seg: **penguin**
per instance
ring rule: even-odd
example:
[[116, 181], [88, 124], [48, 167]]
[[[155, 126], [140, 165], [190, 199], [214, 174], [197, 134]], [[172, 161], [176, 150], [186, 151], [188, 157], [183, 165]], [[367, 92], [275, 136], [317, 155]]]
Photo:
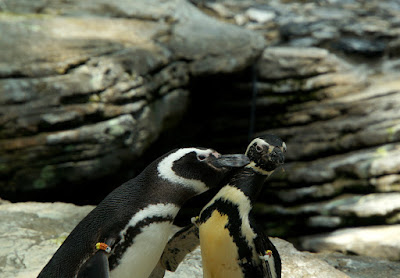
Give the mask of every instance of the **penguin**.
[[172, 151], [160, 157], [147, 166], [139, 175], [116, 188], [76, 226], [39, 274], [37, 278], [72, 277], [93, 277], [102, 278], [106, 277], [121, 278], [127, 277], [148, 278], [153, 269], [157, 264], [167, 242], [174, 218], [185, 201], [192, 197], [218, 185], [225, 176], [235, 167], [241, 167], [249, 163], [249, 159], [243, 155], [222, 155], [212, 149], [200, 148], [181, 148]]
[[267, 278], [281, 278], [281, 261], [278, 251], [269, 239], [257, 225], [251, 212], [252, 206], [260, 192], [265, 181], [277, 167], [284, 163], [284, 154], [287, 145], [278, 137], [270, 134], [266, 136], [254, 139], [249, 145], [245, 153], [249, 158], [251, 162], [236, 173], [233, 177], [202, 210], [197, 221], [202, 257], [204, 278], [221, 278], [225, 277], [238, 278], [262, 277]]
[[193, 224], [183, 228], [170, 239], [157, 267], [154, 271], [152, 278], [164, 277], [162, 268], [174, 272], [187, 253], [193, 251], [200, 243], [204, 278], [252, 278], [256, 277], [271, 278], [281, 278], [281, 261], [278, 251], [269, 239], [258, 226], [252, 213], [252, 206], [260, 192], [265, 181], [274, 171], [278, 167], [284, 163], [284, 154], [286, 150], [286, 144], [278, 137], [274, 135], [266, 135], [255, 139], [249, 144], [245, 153], [249, 158], [251, 162], [242, 168], [238, 169], [206, 206], [201, 210], [200, 215], [192, 220]]

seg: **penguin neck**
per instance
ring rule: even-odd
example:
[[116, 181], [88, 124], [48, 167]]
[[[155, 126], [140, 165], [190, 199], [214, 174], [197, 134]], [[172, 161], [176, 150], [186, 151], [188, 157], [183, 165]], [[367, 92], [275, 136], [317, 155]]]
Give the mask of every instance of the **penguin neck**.
[[242, 168], [233, 178], [231, 185], [239, 189], [253, 202], [255, 201], [260, 193], [263, 186], [270, 173], [266, 174], [266, 172], [262, 173], [251, 167]]

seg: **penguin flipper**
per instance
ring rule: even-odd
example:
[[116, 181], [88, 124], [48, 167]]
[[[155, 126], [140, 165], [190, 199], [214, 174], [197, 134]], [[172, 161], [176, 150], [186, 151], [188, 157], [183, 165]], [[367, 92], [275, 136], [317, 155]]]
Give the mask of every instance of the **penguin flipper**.
[[108, 278], [110, 277], [109, 272], [109, 268], [108, 257], [106, 253], [102, 251], [98, 251], [82, 266], [77, 277], [80, 278]]
[[200, 244], [199, 235], [199, 231], [197, 226], [193, 224], [189, 224], [174, 234], [167, 244], [162, 255], [160, 259], [160, 265], [167, 270], [174, 272], [183, 260], [187, 254], [191, 252]]
[[280, 278], [281, 276], [281, 259], [278, 251], [267, 235], [257, 225], [257, 235], [258, 235], [255, 239], [255, 244], [257, 253], [264, 261], [262, 266], [263, 270], [263, 277], [271, 278], [275, 277]]

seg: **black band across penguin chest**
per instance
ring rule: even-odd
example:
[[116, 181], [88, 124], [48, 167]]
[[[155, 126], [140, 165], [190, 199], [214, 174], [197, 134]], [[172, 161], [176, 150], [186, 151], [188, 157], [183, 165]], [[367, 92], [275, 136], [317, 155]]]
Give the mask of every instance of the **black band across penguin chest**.
[[125, 253], [127, 249], [132, 247], [135, 243], [135, 239], [138, 235], [142, 233], [143, 229], [151, 224], [166, 222], [173, 224], [174, 216], [154, 216], [144, 219], [136, 224], [135, 226], [131, 226], [127, 228], [121, 241], [122, 237], [120, 235], [115, 245], [112, 255], [111, 254], [109, 258], [110, 270], [112, 270], [118, 266], [120, 260]]
[[220, 277], [262, 277], [262, 270], [253, 261], [256, 253], [253, 239], [256, 235], [248, 222], [248, 218], [244, 219], [240, 212], [239, 205], [224, 199], [216, 199], [213, 203], [202, 212], [199, 221], [200, 225], [199, 230], [203, 260], [203, 264], [205, 264], [205, 277], [211, 276]]
[[145, 204], [146, 198], [142, 197], [149, 194], [144, 194], [136, 197], [136, 207], [129, 203], [124, 206], [124, 210], [118, 210], [120, 214], [114, 213], [113, 215], [114, 219], [113, 223], [120, 223], [117, 225], [107, 225], [109, 228], [108, 232], [104, 233], [105, 239], [101, 238], [106, 243], [110, 236], [114, 238], [114, 242], [111, 246], [112, 250], [108, 259], [110, 270], [113, 276], [118, 277], [130, 277], [130, 272], [135, 271], [137, 277], [147, 277], [151, 272], [157, 262], [168, 239], [172, 223], [180, 208], [179, 205], [156, 198], [155, 202]]

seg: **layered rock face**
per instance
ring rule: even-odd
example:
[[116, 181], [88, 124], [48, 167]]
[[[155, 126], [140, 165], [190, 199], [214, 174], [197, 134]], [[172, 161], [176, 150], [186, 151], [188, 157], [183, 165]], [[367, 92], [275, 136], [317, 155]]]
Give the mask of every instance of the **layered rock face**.
[[[2, 1], [2, 11], [0, 15], [1, 46], [0, 63], [0, 187], [2, 192], [25, 192], [53, 188], [61, 189], [72, 185], [83, 184], [109, 176], [138, 159], [163, 131], [174, 125], [182, 116], [189, 100], [187, 85], [191, 76], [200, 76], [206, 73], [230, 73], [246, 67], [259, 56], [264, 46], [263, 37], [238, 27], [223, 23], [205, 15], [185, 1], [99, 1], [34, 1], [16, 1]], [[131, 175], [138, 167], [130, 166]]]
[[[271, 177], [256, 206], [258, 218], [270, 235], [291, 238], [302, 248], [315, 251], [331, 250], [398, 260], [400, 212], [400, 20], [400, 6], [398, 1], [281, 1], [277, 0], [267, 1], [183, 1], [47, 1], [3, 0], [0, 4], [0, 126], [0, 185], [2, 193], [42, 192], [52, 188], [57, 192], [64, 189], [79, 199], [78, 186], [98, 182], [97, 193], [106, 194], [112, 189], [101, 189], [101, 179], [110, 176], [115, 187], [123, 167], [132, 177], [148, 161], [147, 152], [158, 156], [174, 147], [197, 145], [213, 147], [222, 152], [243, 152], [246, 145], [253, 111], [255, 134], [274, 133], [282, 137], [288, 145], [287, 160], [283, 171], [278, 171]], [[353, 274], [349, 258], [339, 256], [325, 258], [321, 255], [324, 260], [356, 277], [368, 277], [361, 273], [377, 273], [368, 268]], [[370, 258], [352, 258], [362, 265], [372, 263]], [[251, 110], [252, 92], [255, 96], [255, 109]]]
[[245, 121], [239, 111], [245, 109], [249, 113], [250, 91], [257, 89], [255, 120], [256, 135], [265, 132], [279, 134], [288, 145], [287, 160], [283, 171], [275, 173], [259, 200], [257, 207], [259, 218], [269, 232], [275, 235], [289, 237], [325, 232], [326, 234], [297, 239], [301, 247], [313, 251], [331, 250], [396, 259], [392, 252], [379, 252], [364, 250], [347, 243], [358, 240], [364, 228], [354, 229], [354, 238], [348, 239], [351, 230], [340, 228], [370, 225], [384, 225], [365, 229], [365, 234], [376, 234], [376, 238], [363, 241], [366, 246], [379, 246], [379, 237], [385, 247], [397, 246], [400, 240], [392, 231], [398, 226], [383, 226], [399, 223], [400, 201], [399, 197], [400, 147], [400, 86], [398, 38], [400, 34], [399, 22], [400, 8], [398, 1], [327, 1], [323, 3], [312, 1], [232, 1], [194, 1], [200, 8], [218, 18], [257, 32], [265, 37], [268, 45], [257, 63], [253, 78], [234, 80], [226, 97], [237, 109], [228, 110], [214, 134], [223, 142], [228, 142], [236, 130], [247, 131], [249, 120], [248, 113]]

